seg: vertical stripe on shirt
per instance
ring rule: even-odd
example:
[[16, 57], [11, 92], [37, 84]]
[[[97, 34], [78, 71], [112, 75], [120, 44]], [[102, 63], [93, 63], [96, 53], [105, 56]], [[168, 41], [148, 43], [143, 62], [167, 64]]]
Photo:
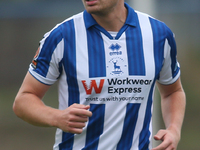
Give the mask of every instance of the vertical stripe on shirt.
[[105, 77], [106, 75], [106, 68], [105, 55], [105, 51], [103, 43], [103, 40], [99, 31], [95, 28], [91, 28], [87, 30], [87, 34], [88, 48], [89, 68], [89, 76], [90, 78], [99, 77]]
[[140, 76], [138, 75], [144, 76], [146, 75], [145, 68], [144, 57], [142, 41], [142, 38], [140, 26], [139, 25], [136, 27], [131, 27], [127, 28], [126, 32], [127, 50], [128, 57], [129, 75], [133, 75]]
[[162, 23], [160, 23], [154, 19], [152, 18], [150, 18], [150, 21], [153, 34], [154, 48], [155, 66], [156, 70], [155, 74], [157, 79], [159, 78], [159, 74], [162, 68], [164, 57], [164, 46], [165, 42], [164, 38], [166, 38], [162, 35], [165, 35], [165, 29]]
[[125, 117], [123, 129], [121, 138], [118, 144], [117, 145], [117, 150], [128, 149], [130, 149], [132, 145], [132, 142], [135, 128], [138, 117], [139, 107], [140, 109], [140, 104], [129, 103], [128, 105], [127, 103], [126, 115]]
[[[79, 103], [79, 91], [77, 79], [76, 64], [76, 54], [75, 37], [74, 24], [73, 20], [71, 20], [63, 24], [63, 33], [67, 33], [64, 36], [64, 43], [65, 41], [64, 48], [64, 56], [63, 63], [67, 78], [66, 81], [68, 85], [68, 106], [72, 105], [74, 103]], [[59, 145], [60, 150], [72, 150], [74, 139], [74, 135], [70, 133], [63, 132], [63, 136], [62, 139], [63, 143]]]
[[152, 118], [152, 108], [153, 96], [152, 98], [154, 88], [155, 80], [155, 68], [153, 42], [153, 35], [151, 25], [149, 20], [149, 16], [141, 13], [138, 13], [138, 17], [140, 25], [142, 38], [143, 44], [144, 54], [145, 58], [144, 58], [146, 66], [146, 77], [153, 80], [152, 84], [148, 87], [149, 89], [147, 94], [146, 92], [146, 102], [142, 104], [144, 109], [143, 114], [144, 115], [143, 117], [144, 119], [139, 138], [139, 150], [148, 150], [150, 146], [150, 141], [152, 133], [151, 134], [152, 130], [150, 127], [150, 125]]
[[152, 110], [153, 96], [153, 92], [155, 83], [155, 79], [150, 90], [149, 95], [147, 102], [146, 110], [145, 115], [142, 131], [141, 131], [139, 139], [139, 150], [149, 150], [150, 138], [152, 133], [150, 131], [150, 124], [152, 117]]
[[93, 114], [92, 117], [89, 118], [89, 121], [87, 129], [86, 140], [86, 145], [85, 143], [86, 147], [82, 150], [87, 150], [89, 149], [93, 150], [97, 150], [98, 146], [99, 140], [100, 135], [103, 133], [104, 122], [105, 110], [105, 104], [91, 104], [90, 107], [90, 112], [91, 110]]
[[[80, 104], [86, 105], [90, 104], [85, 100], [85, 90], [83, 87], [82, 80], [86, 80], [89, 78], [88, 59], [88, 55], [87, 38], [86, 29], [83, 17], [83, 13], [81, 13], [75, 16], [77, 17], [74, 18], [74, 22], [76, 41], [76, 57], [77, 61], [76, 62], [77, 74], [77, 78], [79, 87], [80, 97]], [[80, 134], [76, 134], [74, 137], [73, 149], [76, 150], [80, 150], [84, 147], [85, 147], [86, 134], [87, 130], [87, 122], [86, 125], [83, 129], [83, 132]]]

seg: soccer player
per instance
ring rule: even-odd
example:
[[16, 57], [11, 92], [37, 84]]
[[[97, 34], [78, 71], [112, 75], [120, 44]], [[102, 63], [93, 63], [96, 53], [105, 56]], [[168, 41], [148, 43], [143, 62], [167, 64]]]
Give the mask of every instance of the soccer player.
[[[86, 10], [85, 11], [75, 15], [54, 27], [50, 32], [46, 33], [40, 43], [39, 48], [29, 68], [28, 72], [16, 97], [13, 108], [17, 116], [30, 123], [37, 126], [57, 127], [54, 150], [130, 150], [148, 150], [152, 149], [151, 140], [152, 136], [152, 108], [154, 88], [156, 83], [160, 91], [163, 117], [167, 129], [158, 131], [154, 138], [163, 142], [152, 150], [175, 150], [180, 139], [181, 131], [185, 108], [185, 94], [182, 87], [180, 79], [180, 69], [179, 64], [176, 58], [176, 46], [173, 33], [164, 23], [153, 18], [148, 15], [134, 10], [122, 0], [82, 0]], [[48, 107], [41, 101], [46, 92], [57, 80], [59, 84], [59, 109]]]

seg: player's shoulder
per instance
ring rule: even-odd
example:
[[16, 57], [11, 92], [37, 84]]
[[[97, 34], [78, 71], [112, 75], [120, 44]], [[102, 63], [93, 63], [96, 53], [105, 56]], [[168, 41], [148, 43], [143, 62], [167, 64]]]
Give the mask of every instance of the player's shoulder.
[[146, 13], [141, 12], [139, 11], [135, 11], [138, 15], [139, 16], [148, 17], [151, 25], [152, 31], [153, 29], [156, 33], [160, 32], [158, 33], [163, 34], [166, 36], [164, 37], [169, 37], [170, 35], [170, 38], [173, 34], [173, 33], [169, 26], [163, 21], [159, 20], [159, 19], [152, 16]]
[[50, 36], [54, 38], [63, 37], [64, 34], [67, 34], [66, 30], [67, 31], [68, 31], [72, 29], [73, 27], [73, 23], [75, 18], [79, 18], [83, 17], [83, 12], [79, 13], [68, 18], [57, 24], [50, 30], [46, 33], [45, 33], [43, 38], [45, 38]]
[[58, 26], [60, 26], [68, 22], [72, 21], [77, 18], [83, 18], [83, 12], [81, 12], [79, 13], [74, 15], [66, 19], [57, 25]]
[[162, 21], [157, 18], [153, 17], [153, 16], [143, 12], [137, 11], [135, 9], [135, 13], [136, 12], [138, 16], [146, 17], [149, 18], [150, 22], [153, 22], [158, 25], [166, 27], [168, 26], [165, 24], [166, 23]]

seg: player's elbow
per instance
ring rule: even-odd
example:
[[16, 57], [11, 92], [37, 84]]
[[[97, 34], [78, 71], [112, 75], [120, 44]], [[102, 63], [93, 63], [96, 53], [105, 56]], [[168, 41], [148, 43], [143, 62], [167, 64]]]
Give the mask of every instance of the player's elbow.
[[22, 111], [21, 104], [19, 103], [21, 103], [19, 98], [17, 97], [16, 97], [14, 102], [13, 105], [13, 110], [17, 117], [18, 116], [20, 119], [22, 116]]

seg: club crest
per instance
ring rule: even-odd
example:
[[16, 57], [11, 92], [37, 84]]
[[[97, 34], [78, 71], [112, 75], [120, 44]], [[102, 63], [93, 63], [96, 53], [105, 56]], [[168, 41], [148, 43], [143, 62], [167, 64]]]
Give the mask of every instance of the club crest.
[[109, 62], [109, 66], [106, 67], [109, 68], [109, 71], [111, 75], [120, 76], [124, 73], [123, 69], [124, 70], [126, 66], [124, 63], [124, 60], [123, 59], [119, 57], [114, 57], [116, 58], [112, 58]]

